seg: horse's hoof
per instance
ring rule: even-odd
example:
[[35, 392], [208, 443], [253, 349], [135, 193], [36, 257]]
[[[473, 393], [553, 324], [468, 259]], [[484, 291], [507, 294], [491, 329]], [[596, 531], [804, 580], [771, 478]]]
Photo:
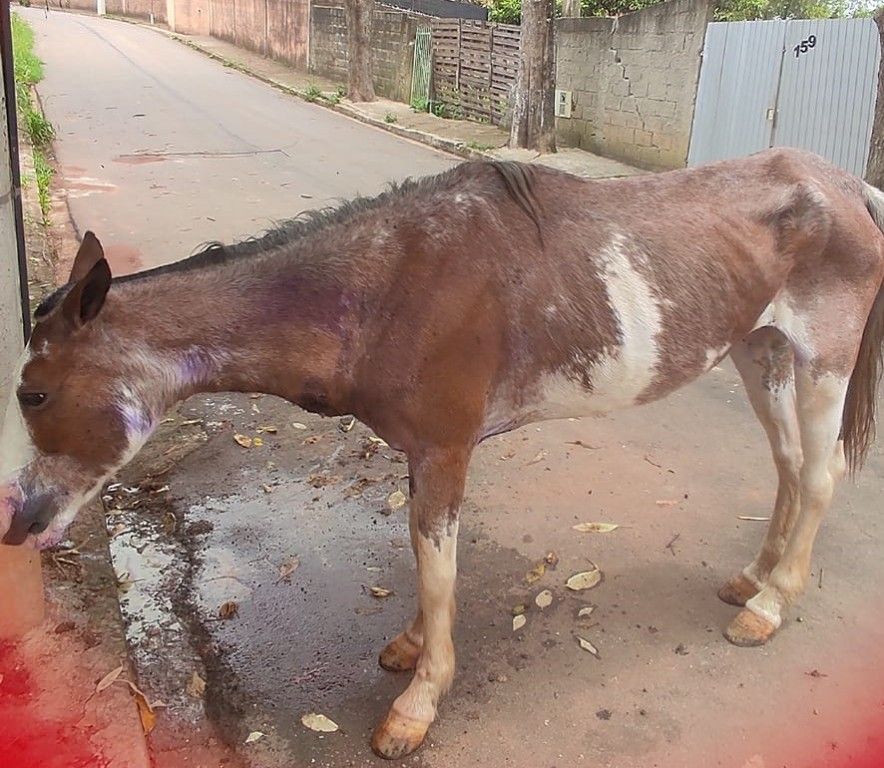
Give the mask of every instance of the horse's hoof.
[[375, 754], [382, 758], [389, 759], [403, 758], [418, 749], [423, 742], [430, 724], [403, 716], [391, 710], [383, 722], [376, 728], [371, 741], [371, 747]]
[[773, 635], [776, 631], [777, 627], [767, 620], [759, 616], [748, 609], [743, 609], [731, 623], [724, 633], [728, 641], [739, 647], [757, 647], [765, 644]]
[[420, 646], [415, 643], [403, 632], [392, 640], [382, 651], [379, 657], [379, 665], [384, 669], [391, 672], [401, 672], [415, 669], [421, 650]]
[[746, 602], [758, 594], [759, 590], [743, 573], [731, 578], [718, 592], [718, 597], [724, 602], [733, 606], [744, 607]]

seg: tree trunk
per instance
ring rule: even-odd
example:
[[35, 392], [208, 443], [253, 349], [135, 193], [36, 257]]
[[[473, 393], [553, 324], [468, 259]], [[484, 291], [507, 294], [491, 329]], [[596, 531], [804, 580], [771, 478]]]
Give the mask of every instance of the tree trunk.
[[577, 18], [581, 17], [581, 0], [563, 0], [562, 5], [562, 17], [573, 17]]
[[345, 0], [348, 37], [348, 98], [355, 102], [373, 101], [375, 97], [371, 69], [371, 31], [374, 0]]
[[555, 105], [554, 16], [554, 0], [522, 0], [521, 43], [509, 146], [515, 148], [527, 148], [542, 152], [556, 152], [554, 109]]
[[[882, 56], [879, 66], [877, 93], [869, 156], [865, 177], [868, 182], [879, 189], [884, 187], [884, 56]], [[877, 26], [882, 50], [884, 50], [884, 8], [875, 14], [875, 22]]]

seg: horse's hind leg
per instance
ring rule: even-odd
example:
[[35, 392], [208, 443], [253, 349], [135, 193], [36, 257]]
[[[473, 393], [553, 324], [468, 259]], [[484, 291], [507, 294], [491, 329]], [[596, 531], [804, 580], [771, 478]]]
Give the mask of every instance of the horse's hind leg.
[[771, 571], [780, 559], [799, 510], [799, 475], [802, 462], [802, 454], [795, 396], [794, 359], [791, 344], [781, 332], [771, 327], [765, 327], [754, 332], [731, 349], [731, 357], [745, 385], [749, 399], [759, 420], [767, 433], [778, 475], [778, 489], [770, 524], [760, 550], [755, 559], [739, 574], [731, 578], [719, 591], [719, 597], [729, 604], [742, 606], [763, 588]]
[[[393, 672], [399, 672], [413, 670], [417, 663], [423, 644], [423, 615], [419, 604], [415, 618], [406, 629], [389, 642], [380, 653], [379, 664], [383, 669]], [[418, 535], [417, 509], [412, 500], [409, 506], [410, 535], [413, 553], [417, 561], [419, 544]]]
[[[726, 635], [731, 642], [743, 646], [760, 645], [767, 641], [782, 623], [782, 610], [803, 592], [809, 575], [812, 549], [817, 532], [831, 501], [836, 483], [843, 477], [844, 467], [839, 441], [847, 389], [862, 329], [841, 326], [835, 334], [831, 322], [795, 313], [795, 327], [788, 330], [791, 338], [803, 342], [796, 349], [795, 380], [797, 412], [803, 456], [799, 479], [800, 511], [780, 559], [770, 573], [767, 582], [758, 594], [747, 601], [745, 608], [728, 627]], [[831, 336], [822, 339], [816, 332], [818, 328], [827, 329]]]

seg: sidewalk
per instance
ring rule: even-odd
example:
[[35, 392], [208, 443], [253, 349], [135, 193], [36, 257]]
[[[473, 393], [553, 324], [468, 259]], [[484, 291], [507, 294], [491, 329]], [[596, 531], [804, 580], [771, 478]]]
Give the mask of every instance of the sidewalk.
[[196, 36], [173, 33], [172, 37], [230, 66], [288, 92], [400, 136], [470, 159], [487, 157], [540, 163], [587, 178], [608, 178], [638, 175], [648, 172], [637, 168], [575, 148], [560, 148], [556, 154], [540, 155], [530, 150], [507, 149], [508, 133], [497, 126], [469, 121], [441, 118], [429, 113], [414, 111], [408, 104], [381, 98], [369, 103], [353, 103], [339, 96], [344, 84], [297, 70], [287, 65], [209, 36]]

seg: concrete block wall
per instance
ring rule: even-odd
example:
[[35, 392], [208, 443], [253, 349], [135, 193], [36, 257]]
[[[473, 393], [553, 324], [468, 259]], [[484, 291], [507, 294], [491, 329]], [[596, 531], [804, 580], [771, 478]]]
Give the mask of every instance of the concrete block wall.
[[[372, 21], [372, 55], [373, 77], [376, 92], [383, 97], [406, 102], [410, 99], [415, 34], [422, 18], [403, 12], [375, 9]], [[314, 4], [312, 8], [310, 44], [310, 72], [346, 83], [347, 78], [348, 46], [346, 21], [344, 9], [340, 6]]]
[[680, 168], [686, 164], [706, 25], [712, 18], [713, 4], [708, 0], [670, 0], [615, 19], [560, 19], [556, 24], [557, 88], [572, 91], [572, 118], [557, 120], [557, 132], [563, 144], [576, 146], [650, 169]]

